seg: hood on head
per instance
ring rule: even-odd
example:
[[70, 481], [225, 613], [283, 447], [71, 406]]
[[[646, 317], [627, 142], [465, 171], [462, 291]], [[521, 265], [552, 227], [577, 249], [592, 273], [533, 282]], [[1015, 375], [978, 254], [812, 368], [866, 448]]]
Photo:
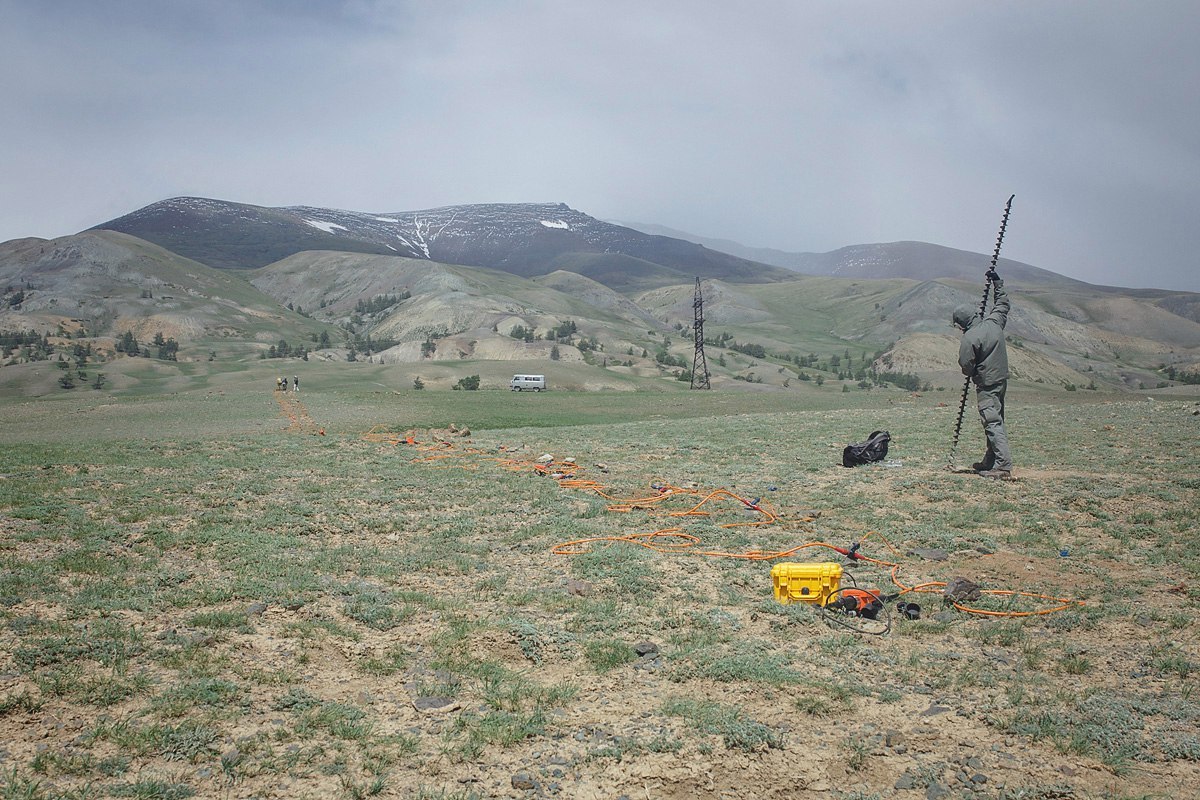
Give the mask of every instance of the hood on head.
[[973, 306], [965, 305], [960, 305], [953, 311], [952, 320], [955, 325], [964, 330], [968, 329], [977, 315], [977, 311]]

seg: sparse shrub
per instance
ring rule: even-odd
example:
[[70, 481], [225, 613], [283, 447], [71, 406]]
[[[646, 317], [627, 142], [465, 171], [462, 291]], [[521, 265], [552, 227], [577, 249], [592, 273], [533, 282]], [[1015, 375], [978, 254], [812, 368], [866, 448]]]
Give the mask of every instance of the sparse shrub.
[[602, 673], [632, 661], [636, 658], [636, 653], [627, 643], [614, 639], [607, 639], [588, 642], [585, 647], [585, 655], [588, 660], [597, 671]]
[[724, 706], [714, 702], [694, 700], [676, 697], [664, 702], [663, 711], [666, 715], [683, 717], [704, 733], [719, 735], [727, 748], [754, 752], [772, 748], [783, 748], [783, 736], [765, 724], [746, 717], [740, 708]]

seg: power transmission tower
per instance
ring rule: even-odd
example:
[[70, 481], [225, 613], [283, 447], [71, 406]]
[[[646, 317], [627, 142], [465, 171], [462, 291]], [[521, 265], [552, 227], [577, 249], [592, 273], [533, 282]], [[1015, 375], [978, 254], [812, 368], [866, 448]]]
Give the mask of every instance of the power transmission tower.
[[711, 389], [709, 373], [704, 348], [703, 317], [703, 300], [700, 280], [697, 276], [694, 298], [694, 323], [693, 327], [695, 347], [690, 389]]

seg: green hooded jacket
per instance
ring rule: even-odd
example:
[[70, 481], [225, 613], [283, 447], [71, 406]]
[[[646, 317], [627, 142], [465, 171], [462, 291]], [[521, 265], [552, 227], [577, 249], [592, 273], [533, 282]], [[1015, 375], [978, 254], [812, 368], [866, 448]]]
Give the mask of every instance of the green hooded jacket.
[[978, 387], [993, 386], [1009, 378], [1009, 370], [1004, 331], [1011, 304], [1000, 280], [994, 283], [995, 293], [994, 303], [985, 316], [964, 307], [955, 310], [953, 320], [955, 324], [965, 329], [960, 345], [959, 362], [963, 374], [970, 377]]

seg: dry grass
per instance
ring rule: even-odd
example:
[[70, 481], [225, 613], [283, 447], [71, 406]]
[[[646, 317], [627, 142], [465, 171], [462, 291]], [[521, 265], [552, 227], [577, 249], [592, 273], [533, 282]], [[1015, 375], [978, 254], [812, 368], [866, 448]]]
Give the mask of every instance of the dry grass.
[[[100, 415], [72, 419], [69, 436], [42, 416], [0, 455], [0, 728], [5, 745], [0, 797], [669, 797], [772, 796], [918, 797], [936, 784], [961, 797], [1184, 797], [1200, 780], [1197, 623], [1200, 548], [1193, 535], [1199, 513], [1194, 401], [1121, 401], [1069, 406], [1016, 402], [1010, 412], [1020, 480], [998, 484], [942, 469], [953, 411], [938, 399], [882, 395], [864, 407], [829, 411], [760, 406], [752, 416], [710, 404], [653, 418], [665, 396], [630, 395], [626, 421], [569, 426], [566, 411], [543, 427], [502, 427], [473, 393], [440, 392], [441, 413], [476, 432], [438, 451], [363, 441], [372, 423], [405, 424], [403, 407], [327, 387], [300, 396], [326, 437], [292, 432], [266, 389], [257, 400], [201, 392], [165, 402], [115, 401]], [[879, 638], [828, 625], [810, 609], [773, 601], [767, 562], [697, 556], [694, 550], [781, 550], [817, 540], [846, 546], [873, 531], [862, 552], [896, 563], [908, 584], [967, 575], [985, 586], [1069, 595], [1087, 605], [1049, 616], [989, 619], [944, 609], [934, 595], [919, 596], [925, 613]], [[595, 491], [563, 488], [527, 463], [543, 453], [573, 459], [614, 498], [648, 497], [652, 481], [730, 491], [771, 504], [781, 519], [767, 527], [720, 527], [760, 518], [736, 503], [712, 504], [712, 517], [663, 517], [691, 500], [615, 514]], [[690, 551], [662, 553], [622, 541], [570, 556], [550, 552], [560, 541], [651, 531], [679, 524], [702, 542]], [[841, 445], [881, 426], [893, 431], [892, 465], [846, 470], [838, 466]], [[558, 395], [584, 415], [612, 412], [610, 397]], [[861, 583], [891, 587], [888, 574], [859, 564], [852, 569]], [[225, 434], [207, 420], [246, 419]], [[492, 393], [491, 405], [524, 400]]]

